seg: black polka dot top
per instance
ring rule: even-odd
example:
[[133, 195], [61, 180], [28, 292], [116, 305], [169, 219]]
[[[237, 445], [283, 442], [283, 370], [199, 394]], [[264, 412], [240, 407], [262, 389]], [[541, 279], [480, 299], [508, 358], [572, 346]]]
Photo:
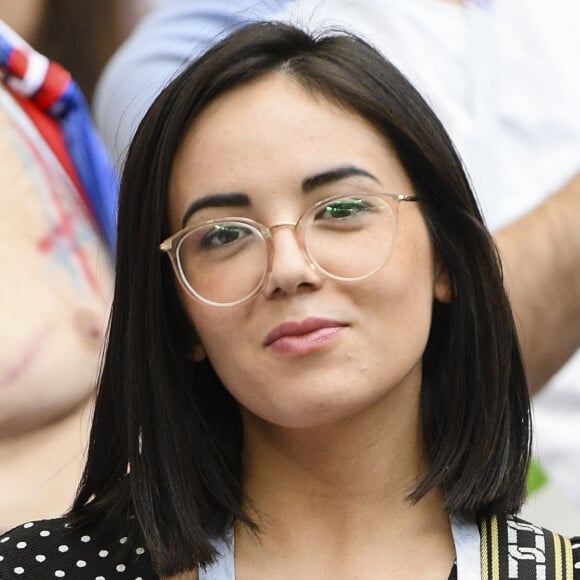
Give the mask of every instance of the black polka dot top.
[[147, 551], [141, 546], [129, 547], [128, 538], [124, 536], [107, 538], [94, 538], [87, 533], [76, 531], [68, 528], [63, 518], [26, 523], [0, 536], [0, 580], [51, 580], [62, 578], [73, 580], [159, 580], [159, 576], [153, 570]]

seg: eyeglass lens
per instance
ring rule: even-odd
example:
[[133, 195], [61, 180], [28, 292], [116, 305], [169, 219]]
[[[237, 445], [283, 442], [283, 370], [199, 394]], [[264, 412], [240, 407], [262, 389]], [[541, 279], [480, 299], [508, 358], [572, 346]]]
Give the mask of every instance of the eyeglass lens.
[[[369, 277], [381, 268], [389, 256], [394, 237], [395, 221], [393, 212], [388, 202], [381, 197], [367, 196], [348, 196], [315, 206], [305, 213], [297, 225], [297, 229], [302, 231], [306, 253], [311, 262], [326, 275], [337, 280], [352, 281]], [[181, 241], [177, 249], [177, 259], [183, 277], [195, 294], [208, 301], [220, 304], [238, 302], [255, 293], [262, 285], [268, 269], [268, 243], [258, 225], [233, 219], [202, 225], [188, 233]]]

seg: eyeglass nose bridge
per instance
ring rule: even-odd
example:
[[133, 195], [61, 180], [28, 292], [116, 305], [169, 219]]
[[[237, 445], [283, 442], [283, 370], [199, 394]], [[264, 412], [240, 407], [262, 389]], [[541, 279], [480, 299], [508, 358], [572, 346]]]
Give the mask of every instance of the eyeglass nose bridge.
[[304, 244], [304, 240], [301, 240], [300, 237], [296, 238], [296, 233], [301, 227], [301, 220], [295, 221], [297, 222], [287, 221], [278, 222], [269, 227], [264, 227], [262, 233], [268, 240], [269, 248], [268, 263], [265, 277], [267, 278], [271, 275], [274, 256], [274, 251], [272, 234], [274, 230], [277, 230], [283, 228], [291, 228], [294, 232], [296, 241], [301, 252], [310, 269], [318, 272], [318, 268]]
[[273, 230], [285, 227], [289, 227], [295, 230], [296, 230], [299, 222], [284, 221], [275, 224], [265, 229], [270, 234], [270, 238]]

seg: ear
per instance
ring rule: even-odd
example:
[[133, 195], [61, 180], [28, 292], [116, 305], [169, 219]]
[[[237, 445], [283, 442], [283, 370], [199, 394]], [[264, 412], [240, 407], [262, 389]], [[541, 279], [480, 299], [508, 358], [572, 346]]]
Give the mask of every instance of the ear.
[[451, 292], [449, 276], [447, 269], [440, 264], [437, 264], [435, 269], [434, 292], [435, 299], [443, 303], [447, 303], [451, 302]]
[[196, 341], [196, 342], [193, 349], [193, 357], [194, 363], [199, 363], [203, 361], [203, 360], [207, 358], [207, 355], [205, 350], [202, 344], [198, 341]]

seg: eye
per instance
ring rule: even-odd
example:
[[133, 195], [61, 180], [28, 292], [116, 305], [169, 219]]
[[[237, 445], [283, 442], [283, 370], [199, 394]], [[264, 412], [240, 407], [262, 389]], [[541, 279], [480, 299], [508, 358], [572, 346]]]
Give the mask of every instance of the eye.
[[331, 221], [342, 220], [353, 218], [363, 212], [371, 211], [376, 208], [368, 199], [352, 197], [335, 200], [326, 204], [320, 208], [315, 217], [316, 220], [327, 220]]
[[248, 228], [241, 224], [233, 224], [214, 224], [211, 229], [203, 235], [200, 241], [200, 246], [203, 248], [216, 248], [236, 244], [234, 243], [239, 242], [245, 238], [252, 235], [252, 231]]

